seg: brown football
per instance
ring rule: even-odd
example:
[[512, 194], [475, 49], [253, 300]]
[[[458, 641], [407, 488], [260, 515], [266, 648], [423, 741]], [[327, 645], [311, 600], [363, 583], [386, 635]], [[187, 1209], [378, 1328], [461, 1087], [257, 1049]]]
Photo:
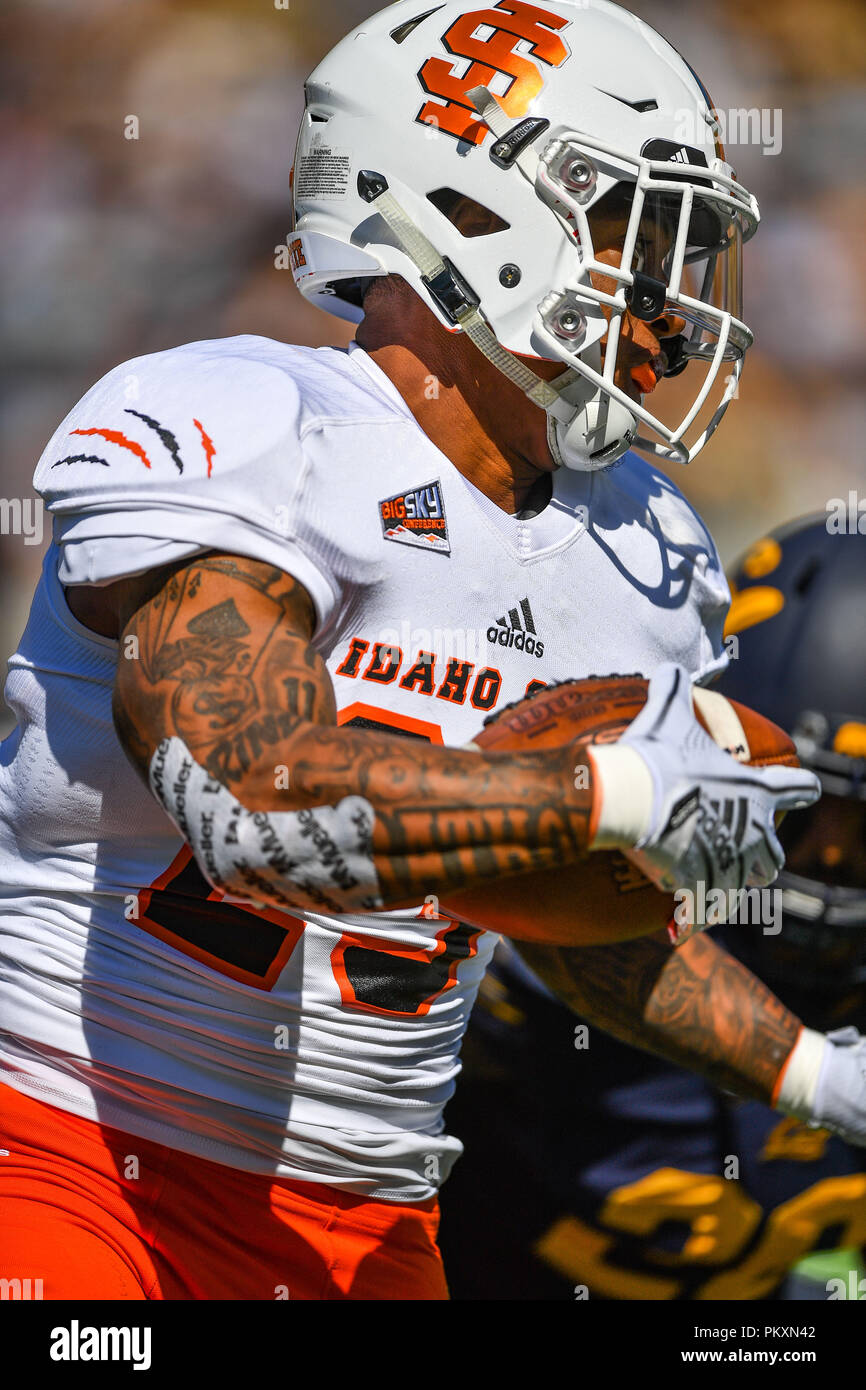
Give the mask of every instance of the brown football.
[[[674, 898], [658, 890], [619, 852], [597, 851], [564, 869], [549, 869], [488, 882], [450, 895], [440, 910], [463, 921], [521, 939], [565, 945], [595, 945], [615, 942], [659, 931], [672, 923]], [[648, 682], [640, 676], [589, 677], [545, 687], [502, 711], [484, 726], [473, 742], [484, 750], [500, 752], [559, 746], [581, 737], [597, 742], [615, 742], [645, 704]], [[694, 691], [695, 716], [717, 744], [740, 761], [756, 766], [776, 765], [799, 766], [794, 743], [781, 728], [751, 709], [718, 693], [697, 687]]]

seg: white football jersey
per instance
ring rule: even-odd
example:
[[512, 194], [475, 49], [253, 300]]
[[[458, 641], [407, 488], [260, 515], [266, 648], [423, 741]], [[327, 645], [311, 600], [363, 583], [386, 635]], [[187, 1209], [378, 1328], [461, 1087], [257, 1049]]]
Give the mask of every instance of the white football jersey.
[[[538, 683], [612, 672], [649, 672], [662, 661], [678, 661], [701, 682], [723, 667], [722, 626], [729, 595], [713, 544], [701, 521], [666, 477], [632, 455], [606, 473], [556, 472], [549, 506], [529, 521], [507, 516], [475, 489], [425, 435], [390, 381], [362, 349], [304, 349], [250, 336], [186, 346], [125, 363], [95, 385], [56, 431], [38, 466], [34, 482], [53, 517], [54, 535], [21, 644], [11, 660], [5, 695], [18, 721], [0, 756], [0, 1075], [8, 1084], [121, 1130], [250, 1171], [326, 1183], [386, 1200], [423, 1201], [444, 1181], [461, 1145], [444, 1132], [442, 1112], [456, 1079], [461, 1038], [496, 936], [429, 915], [433, 907], [371, 915], [298, 917], [225, 903], [204, 879], [174, 826], [132, 769], [114, 734], [110, 703], [120, 644], [89, 632], [69, 613], [63, 585], [102, 584], [211, 548], [258, 558], [294, 574], [309, 590], [318, 614], [315, 642], [333, 679], [340, 721], [449, 745], [466, 744], [488, 716]], [[270, 746], [281, 763], [279, 711], [267, 713], [219, 750], [227, 768]]]

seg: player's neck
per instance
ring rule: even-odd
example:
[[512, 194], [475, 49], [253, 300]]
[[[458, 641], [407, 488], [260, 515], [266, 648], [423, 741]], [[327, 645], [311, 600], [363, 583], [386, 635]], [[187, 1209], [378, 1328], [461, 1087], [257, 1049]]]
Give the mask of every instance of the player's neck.
[[[541, 511], [551, 494], [545, 478], [554, 468], [546, 446], [546, 417], [479, 355], [470, 343], [449, 339], [445, 352], [421, 350], [424, 356], [402, 344], [361, 344], [394, 385], [426, 435], [457, 469], [498, 507], [513, 515], [528, 506]], [[467, 360], [466, 347], [474, 355]]]

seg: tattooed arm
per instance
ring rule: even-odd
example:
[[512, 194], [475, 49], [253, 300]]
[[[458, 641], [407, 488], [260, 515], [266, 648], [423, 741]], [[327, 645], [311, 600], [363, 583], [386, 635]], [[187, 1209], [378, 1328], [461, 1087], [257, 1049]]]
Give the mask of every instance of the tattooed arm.
[[316, 807], [334, 807], [346, 797], [362, 797], [373, 810], [371, 852], [384, 906], [404, 904], [489, 878], [570, 862], [580, 857], [587, 844], [592, 792], [574, 787], [575, 747], [522, 754], [491, 754], [438, 747], [399, 736], [337, 726], [334, 692], [323, 661], [311, 644], [314, 622], [313, 604], [303, 587], [280, 569], [236, 556], [211, 553], [151, 575], [122, 592], [116, 617], [123, 632], [114, 699], [115, 725], [127, 754], [146, 779], [155, 750], [167, 739], [181, 740], [196, 762], [250, 812], [297, 812]]
[[736, 1094], [769, 1103], [782, 1066], [796, 1042], [802, 1024], [758, 978], [706, 934], [700, 932], [677, 949], [653, 936], [612, 945], [578, 949], [521, 943], [519, 949], [526, 962], [569, 1007], [621, 1041], [656, 1054]]

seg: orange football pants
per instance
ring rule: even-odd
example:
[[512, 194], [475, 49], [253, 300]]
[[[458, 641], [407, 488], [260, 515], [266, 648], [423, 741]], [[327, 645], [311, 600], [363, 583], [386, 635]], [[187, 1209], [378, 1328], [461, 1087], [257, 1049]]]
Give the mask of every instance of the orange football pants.
[[[68, 1113], [0, 1084], [0, 1280], [20, 1280], [33, 1298], [87, 1300], [444, 1300], [448, 1292], [436, 1239], [439, 1219], [437, 1199], [413, 1205], [371, 1200], [324, 1185], [287, 1181], [245, 1172], [147, 1141]], [[3, 1297], [18, 1296], [14, 1284], [3, 1284]]]

